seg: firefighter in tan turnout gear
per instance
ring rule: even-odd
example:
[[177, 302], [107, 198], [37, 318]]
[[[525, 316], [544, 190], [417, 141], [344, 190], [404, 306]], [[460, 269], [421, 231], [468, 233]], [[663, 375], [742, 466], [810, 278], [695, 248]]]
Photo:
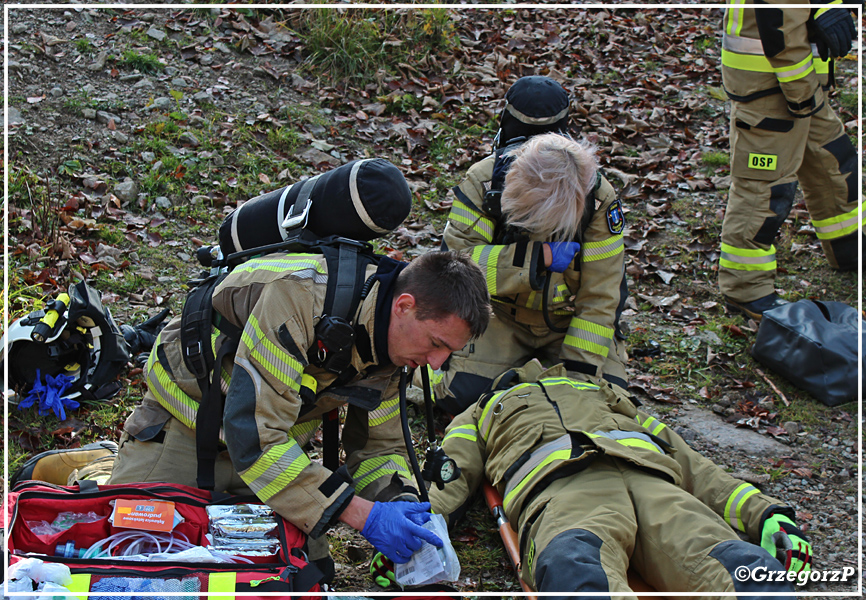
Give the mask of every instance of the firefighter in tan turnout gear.
[[[855, 270], [858, 264], [858, 224], [863, 220], [858, 202], [857, 153], [830, 105], [828, 93], [833, 83], [834, 57], [844, 57], [850, 49], [856, 33], [849, 8], [804, 1], [769, 0], [758, 3], [747, 1], [730, 1], [724, 16], [722, 67], [724, 87], [731, 101], [730, 132], [732, 181], [722, 229], [719, 283], [729, 309], [759, 320], [764, 311], [785, 303], [773, 290], [777, 263], [774, 242], [781, 226], [791, 209], [799, 180], [813, 226], [832, 269]], [[772, 4], [804, 4], [804, 8], [777, 8]]]
[[625, 354], [618, 319], [626, 298], [623, 245], [624, 213], [611, 184], [599, 173], [594, 148], [554, 133], [567, 131], [568, 98], [563, 87], [549, 78], [533, 76], [519, 79], [507, 92], [496, 153], [471, 167], [464, 181], [454, 189], [455, 196], [444, 235], [443, 247], [467, 253], [484, 271], [496, 314], [484, 336], [453, 355], [441, 372], [432, 374], [437, 405], [454, 415], [476, 401], [497, 375], [534, 357], [554, 363], [564, 362], [572, 377], [588, 380], [605, 379], [626, 389]]
[[[232, 327], [240, 331], [238, 350], [222, 360], [221, 380], [226, 409], [218, 414], [222, 444], [213, 469], [216, 491], [254, 494], [312, 538], [320, 539], [339, 520], [359, 530], [379, 551], [402, 563], [432, 534], [419, 531], [428, 505], [394, 500], [418, 501], [401, 432], [397, 395], [400, 367], [440, 366], [449, 354], [483, 332], [489, 319], [489, 300], [479, 268], [457, 253], [429, 253], [408, 265], [383, 257], [367, 266], [360, 281], [366, 291], [353, 318], [355, 337], [350, 356], [353, 376], [335, 382], [336, 375], [312, 363], [324, 311], [329, 277], [328, 261], [321, 255], [280, 253], [252, 259], [232, 270], [213, 293], [213, 308], [222, 320], [212, 331], [212, 343], [217, 357]], [[148, 391], [127, 421], [110, 482], [166, 481], [195, 486], [197, 481], [196, 428], [202, 392], [182, 357], [181, 317], [174, 318], [160, 334], [146, 367]], [[349, 404], [341, 439], [349, 474], [334, 472], [311, 460], [303, 449], [330, 410]]]
[[[791, 584], [739, 580], [734, 571], [745, 566], [756, 572], [810, 570], [811, 546], [793, 522], [794, 511], [745, 482], [736, 479], [692, 449], [675, 433], [655, 418], [639, 410], [625, 394], [603, 381], [598, 385], [570, 380], [561, 364], [545, 371], [536, 360], [503, 374], [492, 391], [454, 419], [447, 429], [442, 447], [461, 469], [460, 478], [441, 489], [430, 488], [432, 510], [445, 515], [451, 525], [463, 515], [485, 478], [501, 493], [505, 515], [518, 533], [522, 566], [521, 578], [538, 592], [597, 592], [630, 598], [626, 575], [629, 564], [653, 587], [662, 592], [749, 592], [756, 599], [764, 592], [791, 592]], [[761, 544], [740, 541], [737, 530]]]

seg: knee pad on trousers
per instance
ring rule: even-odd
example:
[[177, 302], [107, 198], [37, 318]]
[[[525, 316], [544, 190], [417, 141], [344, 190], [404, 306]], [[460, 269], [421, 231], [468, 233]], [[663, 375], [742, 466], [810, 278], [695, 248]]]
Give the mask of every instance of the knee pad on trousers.
[[538, 554], [533, 570], [536, 588], [540, 592], [603, 592], [598, 596], [592, 598], [610, 598], [607, 576], [601, 565], [600, 552], [602, 541], [599, 537], [588, 531], [580, 529], [572, 529], [559, 534]]
[[478, 401], [481, 395], [489, 391], [493, 379], [466, 372], [461, 372], [454, 375], [448, 389], [450, 395], [436, 398], [436, 406], [452, 415], [458, 415], [471, 405]]
[[790, 183], [771, 186], [770, 209], [774, 214], [774, 216], [766, 218], [753, 240], [758, 243], [769, 245], [773, 243], [782, 225], [789, 214], [792, 208], [797, 187], [797, 182]]
[[849, 174], [846, 178], [847, 190], [847, 203], [855, 203], [857, 199], [857, 179], [856, 175], [857, 167], [857, 153], [855, 148], [847, 134], [843, 133], [839, 137], [825, 145], [824, 148], [835, 158], [839, 165], [840, 174]]
[[[841, 271], [856, 271], [858, 268], [858, 243], [859, 233], [856, 232], [831, 241], [829, 241], [836, 264], [834, 266], [831, 259], [831, 266]], [[863, 252], [866, 253], [866, 240], [864, 240], [863, 248]], [[864, 264], [866, 264], [866, 257], [864, 257]]]
[[[786, 581], [776, 582], [769, 582], [767, 577], [761, 577], [770, 571], [785, 571], [783, 565], [760, 546], [742, 540], [729, 540], [716, 545], [709, 555], [719, 561], [732, 578], [734, 586], [736, 592], [760, 593], [781, 592], [793, 593], [793, 587], [791, 583]], [[750, 600], [759, 600], [775, 598], [780, 596], [757, 596], [749, 596]], [[746, 568], [752, 576], [743, 578]], [[789, 599], [793, 596], [782, 596]]]

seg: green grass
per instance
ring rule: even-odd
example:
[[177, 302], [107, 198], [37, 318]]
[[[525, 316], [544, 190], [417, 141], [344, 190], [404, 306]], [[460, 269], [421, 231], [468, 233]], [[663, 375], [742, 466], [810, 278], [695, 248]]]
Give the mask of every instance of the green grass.
[[165, 66], [155, 54], [141, 54], [132, 50], [124, 50], [122, 54], [122, 58], [117, 62], [122, 66], [133, 69], [145, 74], [155, 74], [164, 70]]
[[730, 154], [726, 152], [717, 151], [713, 151], [702, 154], [701, 161], [704, 165], [715, 168], [730, 165]]
[[85, 55], [89, 55], [93, 53], [95, 49], [93, 45], [88, 38], [80, 38], [76, 39], [74, 43], [76, 48], [79, 53]]

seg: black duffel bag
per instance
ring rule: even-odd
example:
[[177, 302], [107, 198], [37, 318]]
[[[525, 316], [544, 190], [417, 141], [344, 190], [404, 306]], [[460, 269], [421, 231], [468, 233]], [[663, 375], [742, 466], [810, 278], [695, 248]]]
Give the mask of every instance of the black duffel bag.
[[856, 400], [858, 391], [858, 342], [860, 317], [856, 309], [844, 303], [806, 300], [801, 300], [764, 312], [751, 353], [754, 358], [828, 406], [834, 406]]

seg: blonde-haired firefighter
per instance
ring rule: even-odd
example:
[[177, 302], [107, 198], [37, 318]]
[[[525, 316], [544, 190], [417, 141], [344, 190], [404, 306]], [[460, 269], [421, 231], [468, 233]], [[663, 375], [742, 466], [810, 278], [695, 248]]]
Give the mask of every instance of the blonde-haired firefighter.
[[[791, 583], [770, 583], [768, 574], [785, 576], [781, 571], [809, 571], [812, 548], [793, 521], [794, 510], [735, 477], [688, 447], [681, 437], [652, 416], [637, 409], [627, 396], [603, 381], [598, 385], [569, 379], [560, 365], [544, 371], [537, 360], [504, 374], [493, 390], [450, 422], [442, 447], [462, 470], [459, 479], [429, 491], [432, 509], [454, 523], [469, 507], [474, 494], [486, 478], [501, 493], [505, 514], [518, 534], [523, 580], [538, 592], [596, 592], [595, 598], [633, 598], [625, 575], [629, 565], [660, 592], [750, 592], [750, 598], [763, 598], [766, 592], [792, 592]], [[739, 539], [737, 531], [749, 536], [757, 545]], [[743, 576], [744, 567], [755, 576]]]
[[[857, 152], [829, 104], [828, 91], [833, 85], [833, 58], [847, 55], [856, 34], [850, 11], [837, 0], [820, 5], [803, 0], [730, 1], [724, 17], [722, 68], [724, 87], [732, 103], [730, 122], [731, 163], [732, 181], [722, 230], [719, 284], [730, 311], [741, 312], [759, 320], [764, 312], [786, 302], [775, 293], [776, 251], [774, 243], [780, 228], [792, 208], [798, 180], [802, 186], [811, 221], [831, 268], [854, 271], [858, 264], [858, 225], [862, 220], [857, 187]], [[803, 8], [779, 8], [772, 4], [804, 4]]]
[[623, 389], [627, 388], [626, 357], [618, 320], [627, 295], [624, 267], [623, 210], [611, 184], [600, 174], [594, 147], [557, 133], [539, 133], [524, 141], [526, 135], [544, 129], [566, 130], [568, 98], [560, 85], [545, 77], [523, 77], [508, 90], [499, 138], [500, 147], [494, 154], [471, 167], [464, 181], [454, 189], [455, 197], [444, 234], [443, 247], [467, 253], [485, 272], [495, 314], [485, 335], [454, 354], [440, 371], [432, 374], [437, 405], [455, 415], [475, 401], [499, 374], [532, 358], [565, 365], [571, 377], [594, 382], [604, 378]]

